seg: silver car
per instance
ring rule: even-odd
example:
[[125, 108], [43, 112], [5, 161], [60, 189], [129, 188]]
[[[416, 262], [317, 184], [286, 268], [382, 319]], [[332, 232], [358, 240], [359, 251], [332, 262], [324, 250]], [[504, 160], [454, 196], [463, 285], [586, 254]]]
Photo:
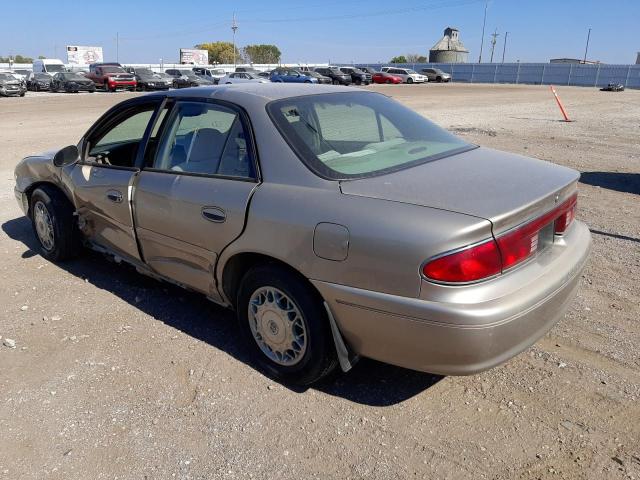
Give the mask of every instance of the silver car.
[[218, 84], [220, 85], [242, 83], [256, 82], [261, 83], [267, 83], [271, 81], [268, 78], [262, 77], [252, 72], [234, 72], [223, 76], [225, 77], [220, 78]]
[[575, 219], [578, 172], [546, 162], [471, 145], [382, 94], [345, 87], [248, 83], [156, 93], [126, 100], [105, 113], [74, 146], [25, 158], [17, 165], [15, 195], [26, 216], [30, 217], [44, 257], [60, 262], [80, 253], [82, 244], [134, 265], [140, 272], [202, 293], [214, 302], [235, 310], [249, 349], [262, 369], [286, 382], [309, 384], [325, 376], [338, 365], [347, 372], [360, 355], [422, 371], [455, 375], [473, 374], [507, 361], [542, 337], [564, 314], [576, 292], [592, 241], [587, 227]]

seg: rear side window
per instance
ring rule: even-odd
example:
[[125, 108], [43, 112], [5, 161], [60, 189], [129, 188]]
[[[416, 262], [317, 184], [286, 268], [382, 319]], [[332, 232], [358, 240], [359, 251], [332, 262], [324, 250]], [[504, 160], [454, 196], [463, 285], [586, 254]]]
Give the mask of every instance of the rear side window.
[[198, 102], [178, 102], [172, 111], [154, 163], [154, 168], [167, 171], [249, 178], [255, 178], [253, 162], [248, 147], [248, 138], [240, 114], [235, 110], [224, 106]]
[[382, 95], [363, 92], [348, 92], [303, 96], [274, 101], [267, 105], [267, 111], [281, 133], [294, 151], [309, 168], [320, 176], [331, 179], [360, 178], [399, 170], [475, 148], [413, 111]]

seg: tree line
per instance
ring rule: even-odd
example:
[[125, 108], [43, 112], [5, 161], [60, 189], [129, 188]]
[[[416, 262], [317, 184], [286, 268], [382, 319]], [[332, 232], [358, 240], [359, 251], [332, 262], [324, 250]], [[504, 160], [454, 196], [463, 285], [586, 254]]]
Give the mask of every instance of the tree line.
[[403, 55], [396, 56], [391, 59], [389, 63], [396, 64], [405, 64], [424, 63], [428, 63], [428, 59], [426, 56], [418, 54], [409, 54]]
[[269, 64], [274, 64], [279, 63], [281, 56], [281, 52], [276, 45], [264, 44], [248, 45], [240, 48], [236, 46], [235, 50], [232, 42], [218, 41], [195, 45], [195, 48], [208, 51], [209, 59], [209, 64], [219, 63], [223, 64], [242, 63]]

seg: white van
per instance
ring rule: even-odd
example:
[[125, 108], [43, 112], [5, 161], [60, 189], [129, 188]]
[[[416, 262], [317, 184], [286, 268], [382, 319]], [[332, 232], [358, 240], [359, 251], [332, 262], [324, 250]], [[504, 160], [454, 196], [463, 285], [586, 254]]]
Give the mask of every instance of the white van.
[[65, 72], [66, 70], [64, 63], [58, 59], [38, 59], [33, 61], [33, 73], [46, 73], [52, 76], [60, 72]]

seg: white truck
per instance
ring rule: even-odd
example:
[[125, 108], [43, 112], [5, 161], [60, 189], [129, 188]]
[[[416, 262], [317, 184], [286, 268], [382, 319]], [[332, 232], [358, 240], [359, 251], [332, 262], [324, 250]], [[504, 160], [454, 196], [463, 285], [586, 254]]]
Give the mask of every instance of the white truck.
[[52, 76], [56, 74], [56, 73], [65, 72], [66, 70], [64, 63], [58, 59], [38, 59], [33, 61], [33, 73], [46, 73]]

